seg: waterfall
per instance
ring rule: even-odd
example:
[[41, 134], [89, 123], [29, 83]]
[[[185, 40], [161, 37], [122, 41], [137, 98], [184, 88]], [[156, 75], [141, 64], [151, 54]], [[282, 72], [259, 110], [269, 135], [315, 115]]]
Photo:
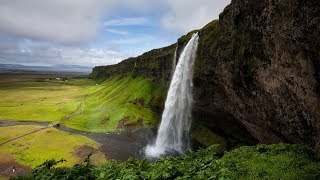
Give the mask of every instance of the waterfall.
[[174, 72], [169, 89], [161, 122], [159, 127], [157, 136], [155, 144], [146, 146], [145, 152], [148, 157], [159, 157], [164, 154], [170, 152], [174, 152], [183, 153], [189, 146], [189, 134], [191, 123], [192, 90], [193, 67], [197, 49], [198, 45], [198, 40], [199, 38], [198, 33], [195, 33], [187, 44], [180, 56], [179, 60]]
[[171, 72], [172, 76], [173, 76], [176, 66], [177, 52], [178, 48], [178, 44], [177, 44], [174, 54], [172, 66], [172, 74]]

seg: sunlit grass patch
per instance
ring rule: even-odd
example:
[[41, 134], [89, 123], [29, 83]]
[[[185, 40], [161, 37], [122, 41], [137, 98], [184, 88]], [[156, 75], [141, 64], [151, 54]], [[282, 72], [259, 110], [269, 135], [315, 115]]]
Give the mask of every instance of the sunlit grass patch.
[[[71, 166], [82, 161], [86, 157], [80, 157], [76, 152], [83, 147], [87, 147], [88, 154], [92, 151], [94, 155], [95, 160], [99, 165], [107, 159], [103, 155], [98, 149], [102, 146], [98, 143], [84, 136], [72, 134], [66, 132], [60, 131], [54, 128], [49, 128], [42, 130], [26, 136], [7, 143], [0, 146], [0, 151], [9, 152], [15, 157], [17, 162], [21, 163], [23, 165], [31, 167], [35, 167], [43, 162], [48, 159], [54, 159], [58, 160], [62, 158], [66, 159], [68, 161], [60, 165], [64, 166]], [[39, 126], [9, 126], [7, 127], [0, 127], [0, 137], [4, 136], [10, 138], [16, 137], [20, 135], [25, 134], [43, 127]]]
[[123, 78], [115, 77], [100, 84], [95, 88], [88, 88], [86, 91], [87, 95], [84, 102], [83, 113], [73, 117], [69, 120], [65, 122], [65, 125], [79, 130], [97, 132], [117, 131], [117, 127], [120, 120], [127, 118], [125, 125], [135, 125], [140, 122], [141, 122], [143, 126], [155, 126], [159, 119], [158, 114], [153, 111], [151, 104], [165, 96], [165, 89], [163, 85], [156, 85], [148, 79], [127, 77]]
[[26, 121], [34, 121], [47, 122], [58, 121], [69, 114], [76, 110], [79, 105], [84, 98], [84, 91], [89, 85], [93, 85], [95, 81], [86, 79], [82, 80], [75, 79], [67, 82], [61, 82], [53, 80], [47, 81], [39, 81], [31, 80], [19, 82], [5, 83], [0, 83], [0, 93], [2, 97], [0, 100], [0, 119]]

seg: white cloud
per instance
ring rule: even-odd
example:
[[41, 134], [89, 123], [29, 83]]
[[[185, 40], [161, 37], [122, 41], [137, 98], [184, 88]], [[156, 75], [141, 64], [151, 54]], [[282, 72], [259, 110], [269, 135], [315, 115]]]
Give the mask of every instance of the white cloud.
[[167, 5], [170, 10], [163, 16], [162, 21], [162, 26], [166, 29], [175, 32], [182, 33], [186, 33], [192, 30], [201, 28], [208, 23], [214, 19], [218, 19], [219, 15], [223, 10], [226, 5], [229, 4], [231, 0], [204, 0], [190, 1], [186, 2], [185, 0], [166, 0]]
[[183, 33], [195, 29], [200, 28], [213, 19], [218, 18], [218, 15], [231, 0], [199, 0], [195, 1], [175, 0], [152, 1], [148, 0], [125, 0], [121, 1], [113, 0], [32, 0], [25, 1], [11, 0], [2, 0], [0, 4], [0, 33], [7, 34], [20, 37], [53, 41], [59, 43], [70, 44], [86, 42], [96, 37], [98, 29], [103, 25], [107, 27], [133, 25], [142, 25], [148, 23], [148, 19], [144, 17], [121, 18], [109, 20], [103, 23], [102, 20], [105, 15], [110, 15], [113, 13], [127, 11], [132, 12], [136, 12], [144, 14], [162, 14], [162, 26], [166, 29], [174, 32]]
[[160, 0], [118, 0], [117, 3], [118, 3], [118, 7], [122, 8], [120, 9], [125, 9], [126, 11], [130, 11], [134, 10], [134, 11], [142, 13], [153, 13], [156, 11], [154, 10], [159, 11], [162, 7], [163, 3], [162, 0], [158, 1]]
[[104, 30], [108, 31], [106, 32], [110, 32], [116, 34], [123, 35], [127, 35], [130, 33], [127, 31], [114, 29], [108, 28]]
[[118, 62], [127, 57], [120, 52], [108, 50], [100, 48], [73, 47], [69, 46], [64, 46], [43, 42], [26, 40], [22, 40], [16, 44], [13, 44], [5, 46], [0, 46], [0, 63], [19, 64], [26, 64], [51, 65], [61, 64], [74, 65], [86, 65], [90, 66], [97, 65], [104, 65], [113, 64]]
[[[21, 1], [17, 0], [1, 0], [0, 5], [0, 33], [18, 37], [52, 41], [64, 44], [70, 44], [85, 43], [95, 38], [100, 27], [104, 25], [102, 19], [119, 11], [127, 11], [123, 9], [128, 9], [128, 11], [142, 12], [146, 12], [150, 9], [153, 9], [154, 2], [147, 0], [124, 0], [122, 1], [112, 0], [33, 0]], [[135, 25], [139, 25], [146, 23], [147, 19], [143, 17], [138, 17], [134, 18], [123, 18], [111, 20], [105, 24], [108, 26]]]
[[[150, 49], [163, 46], [175, 41], [175, 37], [195, 29], [200, 28], [212, 20], [218, 18], [218, 15], [231, 0], [199, 0], [195, 1], [177, 0], [164, 0], [160, 1], [150, 0], [56, 0], [1, 0], [0, 5], [0, 63], [11, 63], [9, 62], [28, 64], [26, 63], [53, 64], [69, 64], [98, 65], [116, 63], [130, 55], [136, 55]], [[140, 29], [131, 29], [127, 27], [132, 25], [137, 26], [143, 26], [148, 25], [148, 32], [138, 32]], [[97, 49], [87, 48], [91, 45], [96, 47], [100, 47], [108, 43], [112, 47], [117, 50]], [[114, 34], [123, 35], [120, 39], [115, 39]], [[103, 31], [105, 34], [97, 34]], [[95, 45], [96, 41], [101, 44]], [[113, 33], [113, 34], [106, 34], [106, 32]], [[163, 33], [163, 29], [168, 30]], [[158, 26], [163, 28], [156, 29]], [[132, 14], [137, 15], [131, 17]], [[108, 21], [104, 21], [107, 17]], [[153, 29], [156, 33], [152, 33]]]
[[143, 25], [147, 23], [148, 21], [148, 19], [144, 17], [136, 17], [132, 18], [124, 18], [112, 19], [104, 22], [104, 25], [108, 27], [117, 26], [121, 26], [138, 25]]
[[0, 32], [6, 34], [28, 38], [47, 40], [67, 44], [77, 43], [87, 41], [95, 37], [97, 29], [101, 23], [101, 18], [105, 13], [110, 13], [115, 4], [115, 0], [110, 0], [106, 1], [100, 0], [76, 0], [78, 1], [70, 0], [30, 0], [26, 1], [10, 0], [2, 0], [0, 4]]
[[81, 49], [73, 48], [67, 48], [62, 51], [61, 56], [64, 62], [68, 62], [68, 64], [84, 64], [85, 61], [86, 65], [105, 65], [114, 64], [119, 62], [124, 58], [126, 58], [119, 52], [102, 49], [88, 48]]
[[115, 40], [113, 40], [109, 43], [114, 44], [121, 44], [128, 45], [139, 44], [151, 41], [151, 40], [155, 40], [154, 39], [152, 36], [146, 35], [138, 35], [135, 37], [127, 38], [123, 38]]

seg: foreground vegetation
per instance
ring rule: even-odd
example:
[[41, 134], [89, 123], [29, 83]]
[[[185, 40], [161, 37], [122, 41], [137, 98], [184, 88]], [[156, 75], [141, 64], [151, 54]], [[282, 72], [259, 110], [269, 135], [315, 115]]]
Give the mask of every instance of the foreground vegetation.
[[305, 146], [297, 145], [280, 144], [278, 145], [268, 145], [244, 146], [230, 152], [226, 152], [223, 157], [219, 158], [216, 154], [217, 146], [212, 146], [206, 149], [200, 150], [194, 153], [188, 152], [184, 155], [177, 157], [169, 157], [163, 158], [155, 162], [149, 162], [145, 159], [140, 160], [136, 159], [131, 159], [123, 163], [112, 161], [108, 161], [105, 165], [99, 166], [93, 166], [87, 161], [82, 164], [76, 165], [72, 168], [67, 168], [55, 167], [56, 161], [48, 161], [34, 169], [31, 174], [13, 178], [11, 179], [315, 179], [320, 178], [320, 154]]
[[32, 132], [35, 132], [28, 135], [7, 143], [0, 146], [0, 166], [8, 155], [12, 156], [12, 161], [16, 161], [22, 165], [34, 168], [48, 159], [55, 159], [57, 160], [63, 157], [68, 161], [60, 165], [67, 166], [71, 166], [84, 160], [86, 154], [93, 153], [92, 159], [95, 164], [100, 164], [106, 161], [106, 159], [103, 153], [99, 151], [101, 145], [90, 139], [84, 136], [72, 134], [66, 132], [60, 131], [52, 127], [43, 129], [44, 128], [40, 126], [23, 125], [17, 126], [0, 127], [0, 143], [4, 142], [15, 137]]

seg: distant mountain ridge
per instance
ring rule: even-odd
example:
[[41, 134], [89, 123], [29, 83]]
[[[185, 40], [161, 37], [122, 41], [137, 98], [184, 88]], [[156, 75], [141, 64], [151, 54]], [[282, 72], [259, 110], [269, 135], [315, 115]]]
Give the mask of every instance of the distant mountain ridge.
[[25, 71], [48, 72], [77, 72], [90, 73], [92, 69], [93, 68], [89, 66], [71, 65], [61, 65], [43, 66], [30, 66], [15, 64], [0, 64], [0, 72], [8, 72], [21, 71]]

